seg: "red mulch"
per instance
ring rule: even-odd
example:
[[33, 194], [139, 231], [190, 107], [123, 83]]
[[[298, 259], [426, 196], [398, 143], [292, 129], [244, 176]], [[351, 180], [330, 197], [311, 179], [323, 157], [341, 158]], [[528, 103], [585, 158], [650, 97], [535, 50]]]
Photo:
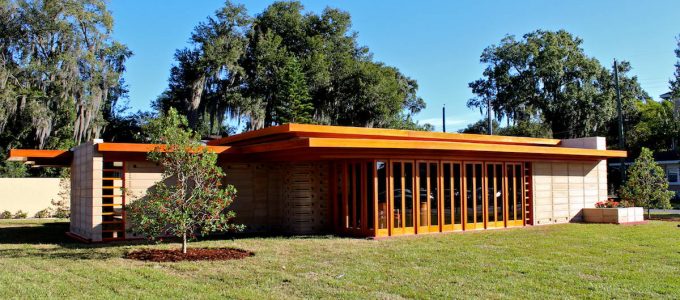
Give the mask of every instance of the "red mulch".
[[186, 254], [184, 254], [179, 250], [142, 249], [133, 251], [126, 254], [125, 258], [145, 261], [160, 262], [196, 261], [204, 260], [208, 261], [240, 259], [252, 256], [255, 254], [249, 251], [231, 248], [189, 248]]

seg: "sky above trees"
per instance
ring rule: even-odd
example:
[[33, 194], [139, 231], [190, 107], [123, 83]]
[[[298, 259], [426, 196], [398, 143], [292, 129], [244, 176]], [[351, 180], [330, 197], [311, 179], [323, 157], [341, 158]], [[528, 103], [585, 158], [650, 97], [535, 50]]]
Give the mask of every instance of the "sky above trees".
[[[352, 15], [353, 29], [359, 33], [358, 43], [370, 47], [376, 60], [398, 68], [404, 74], [418, 81], [420, 95], [428, 104], [426, 109], [415, 117], [422, 122], [430, 122], [441, 131], [441, 105], [447, 105], [447, 131], [454, 131], [480, 119], [479, 110], [466, 108], [466, 103], [473, 95], [467, 84], [481, 77], [484, 66], [478, 60], [484, 48], [497, 43], [507, 34], [521, 36], [536, 29], [555, 30], [564, 29], [583, 39], [583, 47], [586, 54], [597, 59], [605, 66], [610, 66], [613, 58], [630, 61], [632, 68], [630, 75], [637, 75], [641, 86], [655, 99], [668, 89], [668, 82], [674, 71], [676, 38], [680, 32], [680, 19], [676, 15], [680, 8], [680, 1], [656, 1], [645, 3], [634, 1], [525, 1], [520, 3], [491, 1], [302, 1], [308, 11], [321, 12], [327, 5], [347, 11]], [[130, 90], [130, 105], [133, 109], [148, 110], [151, 102], [167, 88], [167, 81], [175, 50], [186, 46], [192, 31], [196, 25], [225, 3], [220, 0], [194, 2], [175, 0], [159, 2], [151, 1], [117, 0], [108, 3], [115, 21], [113, 37], [128, 46], [135, 54], [128, 60], [125, 78]], [[234, 1], [245, 4], [250, 14], [262, 12], [272, 1]]]

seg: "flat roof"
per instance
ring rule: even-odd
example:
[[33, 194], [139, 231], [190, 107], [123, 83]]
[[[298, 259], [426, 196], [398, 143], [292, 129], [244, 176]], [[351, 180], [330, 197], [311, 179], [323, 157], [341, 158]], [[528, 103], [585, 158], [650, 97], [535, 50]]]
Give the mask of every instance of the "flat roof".
[[258, 130], [247, 132], [210, 141], [209, 140], [208, 145], [227, 145], [249, 143], [260, 141], [265, 139], [269, 140], [282, 139], [293, 137], [350, 138], [373, 139], [412, 140], [431, 141], [452, 141], [476, 143], [501, 144], [558, 146], [562, 140], [556, 139], [536, 138], [492, 135], [470, 134], [437, 132], [391, 129], [338, 126], [303, 124], [283, 124], [285, 125], [274, 126]]
[[[348, 157], [371, 157], [378, 158], [389, 156], [412, 158], [428, 157], [432, 158], [452, 156], [488, 159], [510, 157], [527, 160], [543, 160], [548, 159], [563, 160], [597, 160], [601, 159], [627, 157], [627, 151], [564, 147], [560, 139], [552, 139], [435, 132], [319, 125], [295, 124], [286, 124], [248, 132], [210, 141], [206, 147], [222, 156], [236, 159], [245, 158], [251, 160], [276, 158], [283, 160], [295, 158], [300, 160], [329, 159]], [[56, 165], [69, 165], [73, 155], [70, 150], [34, 150], [12, 149], [8, 160], [42, 163], [52, 162]], [[164, 145], [137, 143], [96, 143], [97, 150], [122, 159], [126, 157], [144, 160], [145, 154]]]

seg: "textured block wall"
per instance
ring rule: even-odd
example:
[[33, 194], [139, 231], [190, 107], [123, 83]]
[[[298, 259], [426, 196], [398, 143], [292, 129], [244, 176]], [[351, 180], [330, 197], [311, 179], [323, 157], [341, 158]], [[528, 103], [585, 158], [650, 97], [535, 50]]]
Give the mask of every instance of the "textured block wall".
[[82, 144], [74, 148], [74, 155], [71, 168], [71, 207], [70, 232], [83, 238], [95, 241], [101, 241], [102, 201], [102, 175], [103, 159], [101, 154], [95, 148], [96, 141]]
[[533, 195], [535, 224], [564, 223], [574, 221], [582, 221], [582, 208], [594, 208], [595, 202], [607, 200], [607, 177], [606, 160], [594, 162], [533, 162]]
[[237, 190], [237, 197], [232, 206], [237, 215], [235, 222], [246, 225], [248, 232], [271, 232], [301, 234], [311, 234], [325, 232], [330, 226], [328, 216], [328, 163], [310, 163], [230, 163], [223, 166], [226, 175], [225, 182], [234, 185]]
[[[146, 161], [124, 161], [125, 169], [125, 198], [126, 204], [129, 204], [140, 198], [144, 197], [149, 189], [162, 179], [162, 174], [161, 167], [155, 163]], [[135, 238], [137, 236], [126, 231], [126, 238]], [[126, 229], [130, 228], [129, 222], [126, 222]]]

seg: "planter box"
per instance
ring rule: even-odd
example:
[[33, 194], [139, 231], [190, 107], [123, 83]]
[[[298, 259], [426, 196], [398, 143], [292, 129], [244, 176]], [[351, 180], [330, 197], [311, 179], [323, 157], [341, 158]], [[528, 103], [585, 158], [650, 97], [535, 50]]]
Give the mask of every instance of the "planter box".
[[586, 223], [612, 223], [616, 224], [635, 223], [644, 222], [644, 212], [642, 207], [629, 207], [625, 208], [583, 208], [583, 218]]

